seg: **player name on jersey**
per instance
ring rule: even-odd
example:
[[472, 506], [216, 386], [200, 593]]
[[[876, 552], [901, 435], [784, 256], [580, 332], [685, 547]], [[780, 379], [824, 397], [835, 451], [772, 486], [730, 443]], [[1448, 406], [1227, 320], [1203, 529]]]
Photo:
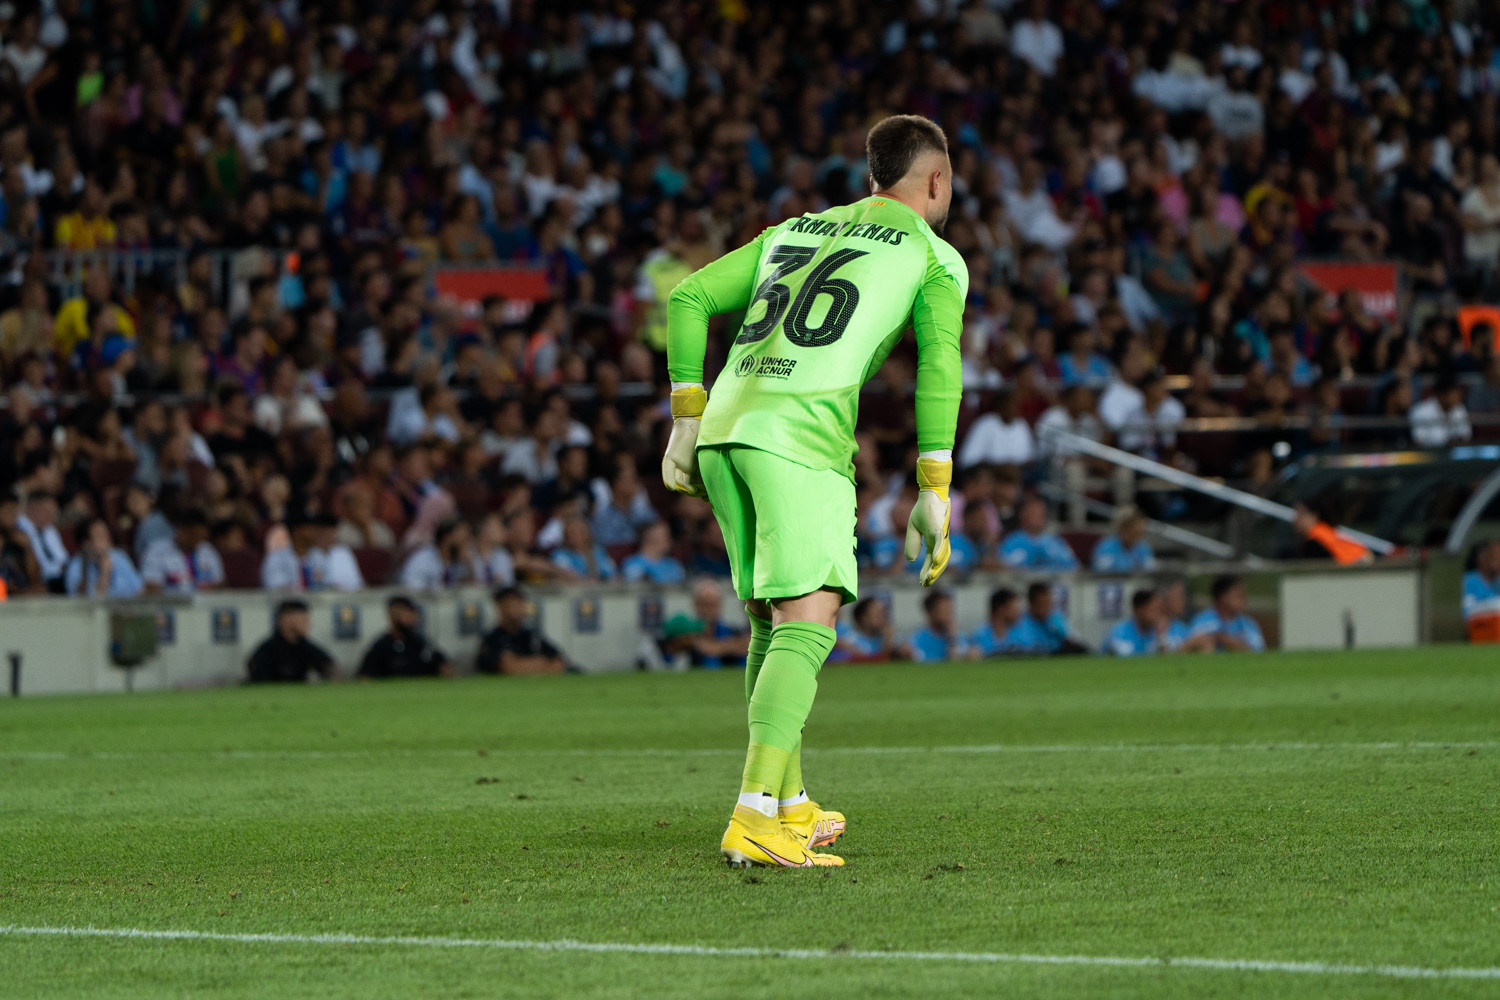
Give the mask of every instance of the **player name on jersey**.
[[902, 238], [909, 234], [899, 229], [874, 223], [834, 221], [820, 219], [809, 216], [803, 216], [793, 221], [788, 228], [788, 232], [824, 237], [860, 237], [893, 245], [900, 245]]

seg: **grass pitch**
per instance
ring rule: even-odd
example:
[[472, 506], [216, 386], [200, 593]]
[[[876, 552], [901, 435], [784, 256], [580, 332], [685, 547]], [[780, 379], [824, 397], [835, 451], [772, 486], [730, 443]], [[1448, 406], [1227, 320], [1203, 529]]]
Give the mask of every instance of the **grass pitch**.
[[[805, 771], [815, 798], [850, 815], [843, 870], [729, 872], [716, 851], [741, 770], [744, 710], [741, 673], [401, 683], [30, 700], [0, 704], [0, 997], [757, 997], [772, 996], [1313, 997], [1496, 997], [1500, 988], [1500, 655], [1458, 647], [1406, 652], [827, 668], [806, 737]], [[830, 950], [812, 957], [588, 951], [440, 944], [430, 939]], [[34, 928], [97, 928], [291, 936], [272, 939], [164, 939], [38, 934]], [[990, 959], [1011, 955], [1167, 959], [1142, 965], [1056, 964]], [[1301, 971], [1182, 965], [1181, 958], [1316, 964]], [[1471, 970], [1465, 978], [1378, 974], [1351, 965]], [[409, 943], [309, 940], [320, 935], [423, 938]], [[923, 959], [872, 956], [894, 950], [931, 953]]]

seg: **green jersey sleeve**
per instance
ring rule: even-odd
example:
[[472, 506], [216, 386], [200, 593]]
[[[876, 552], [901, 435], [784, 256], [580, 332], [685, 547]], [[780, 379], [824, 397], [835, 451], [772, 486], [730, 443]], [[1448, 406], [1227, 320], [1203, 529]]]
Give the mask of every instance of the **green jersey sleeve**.
[[676, 286], [669, 296], [667, 349], [669, 378], [675, 382], [702, 382], [709, 320], [714, 315], [746, 308], [753, 294], [757, 269], [766, 235], [774, 230], [768, 229], [748, 243], [691, 274]]
[[929, 254], [927, 273], [913, 301], [912, 320], [918, 355], [915, 404], [918, 445], [921, 452], [953, 448], [962, 389], [961, 341], [964, 307], [967, 291], [967, 270], [955, 253], [948, 261], [935, 252]]

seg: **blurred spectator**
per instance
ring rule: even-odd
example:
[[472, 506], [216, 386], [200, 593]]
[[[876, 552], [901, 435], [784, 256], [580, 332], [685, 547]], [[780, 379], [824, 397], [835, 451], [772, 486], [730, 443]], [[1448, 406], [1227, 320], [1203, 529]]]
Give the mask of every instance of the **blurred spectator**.
[[1500, 540], [1488, 539], [1477, 543], [1472, 552], [1472, 567], [1463, 577], [1462, 611], [1469, 641], [1473, 643], [1500, 643]]
[[253, 409], [254, 423], [269, 435], [277, 435], [284, 429], [298, 429], [316, 426], [327, 426], [328, 418], [317, 398], [306, 389], [295, 360], [290, 355], [280, 355], [270, 364], [270, 375], [266, 393], [256, 400]]
[[1048, 510], [1045, 500], [1034, 494], [1026, 497], [1020, 504], [1016, 529], [1005, 537], [1000, 546], [999, 559], [1008, 567], [1020, 569], [1064, 571], [1078, 568], [1078, 561], [1070, 546], [1056, 533], [1048, 530]]
[[573, 516], [565, 522], [562, 544], [552, 552], [553, 563], [570, 574], [571, 578], [580, 580], [611, 581], [616, 578], [616, 567], [604, 549], [593, 541], [592, 533], [587, 520], [580, 516]]
[[209, 541], [209, 528], [207, 519], [200, 509], [189, 508], [180, 512], [173, 520], [174, 534], [169, 537], [159, 537], [148, 545], [141, 559], [140, 573], [147, 592], [187, 593], [221, 587], [225, 579], [224, 567], [217, 551]]
[[1468, 412], [1463, 404], [1464, 388], [1450, 375], [1444, 375], [1437, 382], [1430, 397], [1421, 401], [1411, 408], [1409, 417], [1413, 442], [1420, 447], [1441, 448], [1451, 443], [1467, 441], [1472, 435]]
[[657, 522], [648, 526], [642, 534], [640, 551], [624, 559], [621, 568], [621, 577], [626, 582], [648, 582], [661, 585], [679, 584], [686, 580], [686, 572], [681, 563], [672, 555], [672, 541], [670, 530], [664, 522]]
[[506, 544], [508, 533], [500, 514], [492, 512], [481, 519], [475, 532], [474, 555], [476, 570], [485, 584], [510, 586], [515, 583], [516, 576], [514, 560]]
[[1025, 611], [1008, 634], [1006, 642], [1012, 652], [1034, 655], [1061, 655], [1087, 652], [1088, 648], [1070, 637], [1066, 616], [1055, 608], [1052, 586], [1044, 582], [1036, 582], [1028, 585]]
[[428, 642], [422, 630], [422, 613], [410, 598], [398, 594], [387, 601], [389, 630], [374, 642], [363, 658], [357, 674], [362, 679], [380, 679], [398, 677], [454, 677], [454, 670], [443, 652]]
[[68, 561], [65, 572], [65, 589], [70, 596], [125, 598], [137, 597], [143, 590], [142, 580], [128, 554], [114, 545], [107, 520], [95, 517], [83, 523], [78, 552]]
[[346, 486], [341, 494], [343, 515], [337, 526], [336, 537], [338, 543], [354, 549], [366, 548], [391, 549], [396, 546], [396, 537], [389, 526], [374, 515], [375, 503], [372, 490], [363, 481], [353, 481]]
[[1466, 403], [1466, 409], [1473, 413], [1500, 414], [1500, 351], [1491, 355], [1483, 373], [1483, 380], [1470, 387]]
[[497, 626], [484, 636], [476, 660], [476, 670], [481, 673], [523, 676], [563, 673], [567, 666], [563, 655], [538, 629], [527, 624], [528, 603], [522, 590], [514, 585], [496, 589], [493, 596], [497, 615]]
[[317, 678], [326, 680], [334, 677], [334, 661], [328, 653], [308, 638], [311, 631], [311, 619], [308, 605], [300, 599], [285, 599], [277, 606], [273, 634], [254, 651], [247, 664], [249, 683], [302, 683]]
[[877, 597], [865, 597], [856, 602], [851, 610], [849, 622], [838, 625], [835, 648], [829, 661], [854, 663], [883, 662], [893, 657], [897, 647], [887, 605]]
[[19, 498], [13, 490], [7, 487], [0, 490], [0, 580], [4, 581], [8, 593], [13, 596], [43, 593], [43, 579], [29, 537], [19, 526], [21, 505]]
[[927, 619], [927, 625], [912, 634], [905, 644], [910, 659], [920, 663], [940, 662], [963, 659], [969, 657], [969, 647], [967, 642], [957, 631], [953, 596], [945, 591], [933, 590], [924, 599], [923, 606]]
[[1128, 657], [1153, 654], [1165, 650], [1164, 635], [1167, 623], [1160, 596], [1150, 589], [1141, 589], [1134, 593], [1131, 600], [1132, 615], [1110, 628], [1101, 652], [1109, 655]]
[[656, 521], [657, 516], [648, 503], [641, 504], [644, 494], [639, 475], [633, 460], [619, 461], [609, 482], [606, 498], [597, 505], [592, 524], [596, 542], [607, 549], [617, 546], [635, 544], [642, 528]]
[[1012, 391], [1003, 390], [997, 395], [993, 412], [984, 414], [974, 422], [957, 453], [957, 463], [960, 468], [967, 468], [981, 463], [1025, 465], [1035, 457], [1036, 447], [1031, 427], [1019, 414], [1018, 404]]
[[1062, 393], [1060, 402], [1048, 408], [1037, 421], [1038, 455], [1043, 458], [1050, 458], [1059, 463], [1077, 454], [1073, 445], [1050, 438], [1048, 430], [1060, 430], [1100, 443], [1104, 436], [1104, 429], [1095, 412], [1094, 390], [1082, 384], [1075, 384], [1067, 387]]
[[969, 647], [975, 655], [986, 658], [1003, 655], [1017, 651], [1012, 643], [1011, 634], [1022, 618], [1022, 605], [1016, 592], [1008, 587], [999, 587], [992, 592], [989, 599], [989, 620], [973, 632], [968, 639]]
[[1225, 575], [1214, 579], [1211, 590], [1212, 606], [1199, 613], [1191, 622], [1189, 635], [1182, 648], [1187, 651], [1264, 651], [1265, 644], [1259, 625], [1246, 613], [1247, 599], [1245, 584], [1237, 577]]
[[1118, 430], [1120, 448], [1159, 460], [1176, 447], [1176, 429], [1187, 416], [1183, 404], [1168, 392], [1164, 376], [1157, 371], [1145, 376], [1140, 385], [1140, 402], [1128, 412]]
[[1100, 540], [1093, 550], [1091, 562], [1094, 572], [1120, 573], [1146, 572], [1155, 568], [1156, 560], [1152, 548], [1145, 540], [1149, 519], [1135, 506], [1124, 506], [1115, 513], [1115, 533]]
[[52, 493], [38, 489], [27, 494], [24, 512], [17, 520], [17, 527], [27, 537], [45, 588], [54, 593], [65, 593], [63, 574], [69, 563], [69, 556], [56, 523], [58, 512], [57, 500]]
[[749, 637], [748, 629], [732, 627], [722, 621], [723, 586], [714, 579], [701, 579], [694, 584], [692, 595], [694, 616], [703, 623], [704, 629], [692, 646], [692, 666], [713, 669], [726, 666], [744, 666]]
[[483, 582], [487, 575], [484, 567], [477, 565], [471, 532], [467, 524], [457, 517], [448, 517], [439, 523], [430, 542], [412, 551], [403, 564], [399, 576], [401, 586], [410, 590], [429, 591], [470, 583]]
[[1161, 639], [1162, 651], [1173, 652], [1181, 650], [1190, 637], [1190, 627], [1186, 618], [1187, 610], [1187, 588], [1181, 579], [1172, 579], [1156, 588], [1161, 598], [1164, 626]]
[[133, 547], [135, 556], [144, 567], [147, 561], [147, 553], [157, 542], [173, 540], [175, 532], [172, 522], [156, 503], [156, 491], [136, 481], [126, 488], [123, 502], [124, 514], [121, 525], [133, 528]]

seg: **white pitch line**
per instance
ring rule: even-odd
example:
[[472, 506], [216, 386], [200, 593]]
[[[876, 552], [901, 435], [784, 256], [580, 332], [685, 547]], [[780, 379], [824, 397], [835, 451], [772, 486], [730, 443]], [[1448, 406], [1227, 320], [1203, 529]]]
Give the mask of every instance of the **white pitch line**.
[[[1484, 749], [1500, 748], [1500, 741], [1396, 741], [1340, 742], [1275, 741], [1254, 743], [1140, 744], [1015, 744], [899, 746], [805, 747], [805, 754], [854, 755], [947, 754], [958, 755], [1011, 754], [1158, 753], [1266, 752], [1279, 751], [1372, 751]], [[362, 759], [400, 757], [446, 757], [463, 758], [480, 756], [476, 750], [450, 749], [405, 749], [395, 748], [341, 751], [297, 750], [34, 751], [30, 750], [0, 750], [0, 759], [47, 760], [129, 760], [182, 757], [204, 757], [229, 760], [300, 759]], [[743, 748], [720, 748], [629, 748], [485, 749], [485, 757], [533, 757], [742, 756]]]
[[761, 958], [1076, 966], [1095, 966], [1141, 968], [1181, 968], [1241, 972], [1272, 972], [1309, 975], [1349, 975], [1412, 979], [1455, 979], [1500, 980], [1500, 967], [1425, 967], [1382, 964], [1358, 965], [1322, 962], [1166, 957], [1139, 957], [1010, 953], [799, 949], [636, 943], [588, 942], [565, 939], [551, 941], [409, 936], [372, 936], [349, 934], [232, 933], [125, 928], [0, 926], [0, 935], [39, 937], [81, 937], [178, 941], [200, 941], [254, 944], [386, 946], [685, 956], [721, 958]]

